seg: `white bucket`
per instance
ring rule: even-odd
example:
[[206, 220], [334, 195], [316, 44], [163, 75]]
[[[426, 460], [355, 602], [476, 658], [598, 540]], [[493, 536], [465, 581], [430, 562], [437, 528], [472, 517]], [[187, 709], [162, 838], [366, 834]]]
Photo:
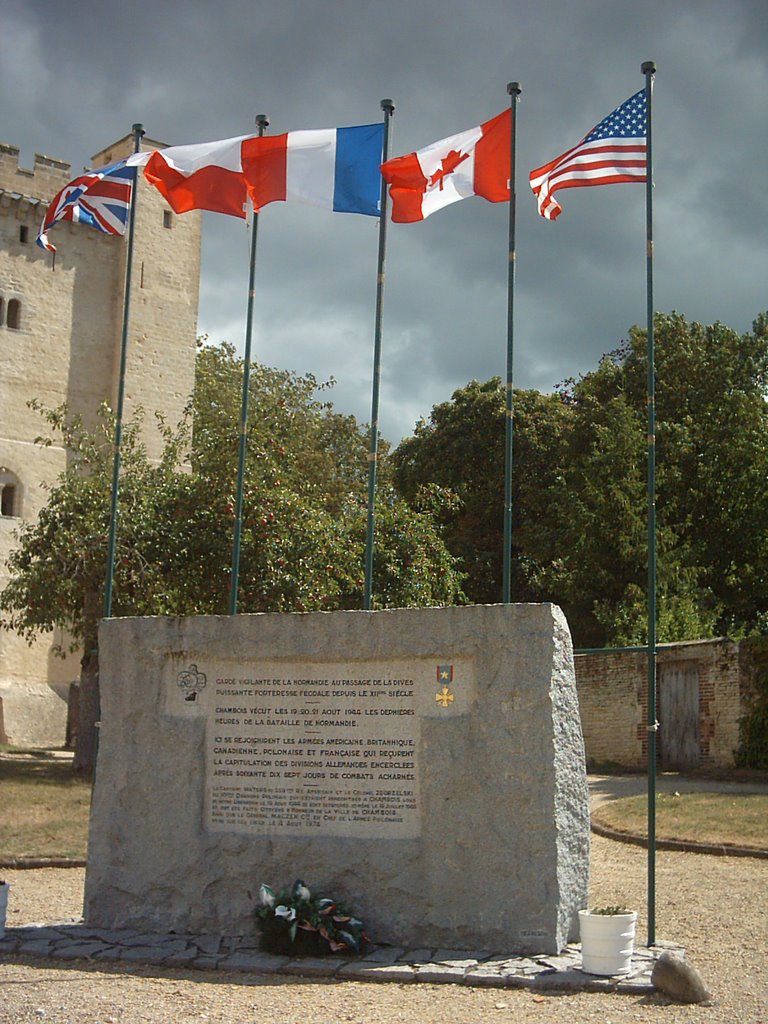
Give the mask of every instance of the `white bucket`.
[[637, 916], [636, 912], [607, 915], [594, 914], [589, 911], [579, 911], [582, 952], [582, 970], [586, 973], [605, 976], [628, 974], [631, 970], [631, 960], [633, 951]]
[[10, 885], [4, 882], [0, 884], [0, 938], [4, 937], [5, 930], [8, 896]]

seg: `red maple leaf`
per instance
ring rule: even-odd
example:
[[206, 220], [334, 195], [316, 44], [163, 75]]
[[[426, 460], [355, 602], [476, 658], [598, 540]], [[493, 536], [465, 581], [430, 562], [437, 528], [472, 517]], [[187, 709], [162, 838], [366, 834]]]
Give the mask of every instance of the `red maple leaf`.
[[444, 184], [444, 179], [450, 174], [464, 161], [469, 158], [469, 153], [462, 154], [455, 150], [451, 150], [441, 161], [441, 169], [434, 174], [429, 180], [429, 187], [438, 186], [439, 190], [443, 190]]

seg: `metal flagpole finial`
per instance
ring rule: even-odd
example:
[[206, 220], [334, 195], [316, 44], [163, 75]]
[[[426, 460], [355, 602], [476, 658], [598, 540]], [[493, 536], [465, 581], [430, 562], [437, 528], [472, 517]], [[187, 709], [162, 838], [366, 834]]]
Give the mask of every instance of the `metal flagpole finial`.
[[267, 115], [262, 113], [256, 115], [255, 122], [256, 126], [261, 129], [266, 129], [269, 125], [269, 119]]
[[144, 127], [142, 123], [134, 123], [132, 126], [132, 133], [134, 141], [134, 152], [139, 153], [141, 146], [141, 140], [145, 135]]
[[657, 69], [654, 61], [645, 61], [641, 66], [641, 73], [644, 75], [655, 74]]
[[522, 91], [520, 84], [517, 82], [510, 82], [507, 86], [507, 92], [510, 96], [515, 95], [520, 95]]
[[387, 98], [381, 100], [380, 105], [382, 110], [390, 113], [390, 114], [394, 112], [395, 106], [392, 100]]

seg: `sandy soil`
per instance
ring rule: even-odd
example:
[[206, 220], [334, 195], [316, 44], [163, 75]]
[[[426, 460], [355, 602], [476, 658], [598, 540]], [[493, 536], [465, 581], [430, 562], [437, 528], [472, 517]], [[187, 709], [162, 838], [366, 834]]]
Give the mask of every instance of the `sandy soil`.
[[[656, 937], [682, 943], [714, 995], [712, 1006], [678, 1006], [657, 995], [643, 998], [602, 994], [542, 995], [523, 990], [487, 990], [454, 985], [342, 983], [130, 967], [111, 967], [6, 958], [0, 965], [0, 1023], [51, 1022], [55, 1024], [114, 1024], [212, 1022], [231, 1024], [395, 1024], [446, 1024], [598, 1022], [602, 1024], [700, 1022], [704, 1024], [768, 1024], [768, 860], [663, 852], [656, 854]], [[77, 868], [2, 872], [12, 886], [7, 925], [60, 920], [81, 913], [83, 871]], [[639, 939], [646, 941], [647, 853], [642, 849], [593, 837], [592, 903], [627, 903], [640, 909]]]

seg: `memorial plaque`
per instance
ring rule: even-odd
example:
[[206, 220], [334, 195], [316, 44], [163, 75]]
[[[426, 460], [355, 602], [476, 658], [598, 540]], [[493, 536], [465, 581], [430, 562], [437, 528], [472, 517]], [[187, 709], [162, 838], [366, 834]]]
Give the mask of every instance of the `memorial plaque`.
[[401, 663], [263, 663], [215, 665], [189, 665], [169, 685], [168, 713], [204, 715], [206, 722], [206, 764], [204, 826], [209, 831], [302, 836], [351, 836], [399, 838], [418, 836], [421, 829], [419, 781], [420, 722], [422, 715], [452, 717], [467, 713], [473, 690], [471, 662], [410, 661]]

